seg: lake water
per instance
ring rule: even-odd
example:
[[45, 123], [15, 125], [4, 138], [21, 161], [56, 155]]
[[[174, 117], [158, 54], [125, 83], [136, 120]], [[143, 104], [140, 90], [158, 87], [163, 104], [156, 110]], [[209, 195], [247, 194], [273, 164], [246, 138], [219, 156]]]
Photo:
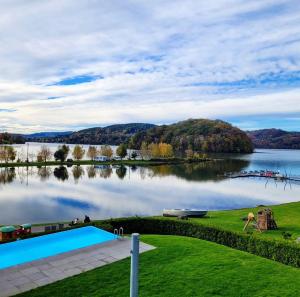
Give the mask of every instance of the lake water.
[[217, 156], [224, 159], [216, 162], [168, 166], [133, 167], [91, 166], [56, 167], [6, 168], [0, 169], [0, 224], [32, 223], [62, 221], [70, 221], [76, 217], [82, 218], [86, 213], [93, 219], [139, 215], [160, 215], [163, 208], [198, 208], [211, 210], [249, 207], [261, 204], [276, 204], [300, 200], [300, 184], [255, 178], [232, 179], [224, 178], [224, 173], [263, 169], [278, 170], [289, 175], [300, 175], [300, 151], [280, 150], [259, 150], [255, 153], [250, 155], [235, 155]]

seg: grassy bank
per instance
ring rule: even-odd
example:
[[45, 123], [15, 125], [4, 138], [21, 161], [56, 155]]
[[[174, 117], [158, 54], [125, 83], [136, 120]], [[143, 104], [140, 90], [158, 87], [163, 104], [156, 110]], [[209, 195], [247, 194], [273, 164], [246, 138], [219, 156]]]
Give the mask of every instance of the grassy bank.
[[[300, 202], [292, 202], [294, 203], [289, 203], [271, 206], [267, 206], [273, 210], [275, 218], [278, 228], [278, 230], [271, 230], [265, 231], [261, 233], [252, 228], [247, 229], [254, 234], [253, 235], [263, 238], [278, 239], [282, 239], [282, 232], [288, 232], [292, 234], [292, 239], [295, 239], [300, 236]], [[235, 210], [221, 211], [212, 211], [208, 212], [208, 216], [204, 218], [198, 218], [188, 219], [192, 222], [209, 226], [221, 227], [227, 230], [244, 233], [243, 228], [245, 223], [240, 219], [247, 216], [248, 212], [252, 212], [256, 215], [258, 210], [264, 207], [256, 207], [254, 208], [248, 208]]]
[[[300, 270], [280, 264], [275, 262], [209, 242], [185, 237], [146, 235], [141, 240], [157, 247], [155, 250], [142, 254], [140, 261], [140, 297], [152, 297], [157, 296], [168, 297], [225, 296], [300, 296]], [[51, 284], [20, 295], [18, 297], [58, 296], [71, 297], [78, 296], [117, 297], [129, 296], [129, 276], [130, 258]]]
[[36, 166], [40, 167], [45, 166], [58, 166], [65, 165], [63, 166], [82, 165], [133, 165], [140, 166], [155, 165], [172, 164], [191, 163], [212, 161], [208, 158], [190, 160], [182, 158], [173, 158], [171, 159], [162, 159], [140, 160], [119, 160], [103, 161], [85, 160], [81, 160], [69, 162], [52, 161], [42, 162], [16, 162], [0, 163], [0, 167], [25, 167]]
[[[252, 235], [263, 238], [283, 240], [282, 233], [284, 232], [288, 232], [292, 234], [292, 240], [300, 237], [300, 202], [293, 202], [284, 204], [269, 206], [274, 212], [276, 222], [278, 226], [278, 230], [269, 230], [261, 233], [250, 227], [248, 230]], [[196, 223], [202, 225], [212, 227], [222, 228], [222, 229], [244, 234], [243, 228], [245, 223], [241, 218], [246, 217], [249, 212], [256, 214], [258, 210], [263, 207], [256, 207], [254, 208], [247, 208], [234, 210], [218, 211], [209, 211], [206, 217], [200, 218], [189, 218], [188, 222]], [[153, 218], [159, 218], [165, 220], [179, 220], [176, 218], [170, 218], [159, 216]], [[36, 226], [50, 225], [52, 223], [45, 224], [44, 222], [39, 224], [33, 224]], [[56, 224], [61, 223], [71, 223], [69, 222], [56, 222]], [[97, 220], [93, 222], [101, 222], [101, 220]]]

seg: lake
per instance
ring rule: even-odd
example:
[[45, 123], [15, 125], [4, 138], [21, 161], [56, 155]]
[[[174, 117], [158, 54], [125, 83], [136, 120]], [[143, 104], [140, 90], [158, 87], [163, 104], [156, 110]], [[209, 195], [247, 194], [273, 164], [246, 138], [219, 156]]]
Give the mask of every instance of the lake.
[[[245, 178], [233, 179], [225, 178], [224, 174], [230, 172], [238, 172], [242, 170], [258, 170], [263, 169], [278, 170], [289, 175], [300, 175], [300, 150], [258, 150], [252, 155], [234, 155], [218, 156], [220, 161], [205, 163], [141, 167], [129, 166], [91, 166], [55, 167], [4, 168], [0, 169], [0, 224], [34, 223], [64, 221], [70, 221], [76, 217], [82, 218], [86, 213], [93, 219], [139, 215], [160, 215], [163, 208], [198, 208], [210, 210], [230, 209], [255, 206], [261, 204], [276, 204], [300, 200], [300, 184], [277, 181], [260, 178]], [[26, 151], [26, 145], [18, 148]]]

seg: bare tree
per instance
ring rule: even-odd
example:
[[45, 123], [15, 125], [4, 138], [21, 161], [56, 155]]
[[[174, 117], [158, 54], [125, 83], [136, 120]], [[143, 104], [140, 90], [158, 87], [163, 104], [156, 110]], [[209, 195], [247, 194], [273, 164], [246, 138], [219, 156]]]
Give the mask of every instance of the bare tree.
[[89, 146], [87, 153], [87, 156], [92, 160], [93, 160], [97, 157], [98, 153], [97, 148], [94, 146]]
[[51, 151], [47, 146], [43, 145], [37, 155], [37, 160], [40, 161], [47, 162], [45, 161], [50, 161], [52, 157], [52, 153]]

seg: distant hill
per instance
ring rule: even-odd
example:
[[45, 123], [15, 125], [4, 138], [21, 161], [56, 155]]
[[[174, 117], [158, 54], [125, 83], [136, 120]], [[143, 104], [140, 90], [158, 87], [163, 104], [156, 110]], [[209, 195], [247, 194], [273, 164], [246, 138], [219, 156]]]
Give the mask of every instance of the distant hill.
[[73, 133], [72, 131], [67, 131], [65, 132], [42, 132], [30, 134], [25, 135], [23, 136], [27, 139], [31, 139], [48, 138], [59, 137], [63, 136], [67, 136]]
[[247, 134], [251, 139], [253, 143], [256, 148], [281, 149], [300, 149], [300, 132], [288, 132], [283, 130], [277, 129], [261, 129], [263, 130], [247, 131]]
[[136, 133], [129, 141], [129, 147], [137, 149], [141, 147], [142, 142], [153, 143], [164, 142], [172, 144], [173, 148], [178, 151], [183, 151], [190, 148], [196, 151], [223, 153], [251, 153], [253, 150], [252, 142], [246, 133], [226, 122], [219, 120], [195, 119], [188, 119], [190, 120], [183, 121], [170, 125], [156, 126], [150, 129]]
[[105, 127], [98, 127], [86, 129], [75, 132], [65, 135], [47, 136], [45, 137], [31, 138], [31, 141], [50, 142], [66, 143], [75, 144], [103, 144], [118, 145], [121, 143], [126, 143], [135, 133], [146, 130], [155, 126], [156, 125], [151, 124], [141, 123], [131, 123], [127, 124], [118, 124]]

